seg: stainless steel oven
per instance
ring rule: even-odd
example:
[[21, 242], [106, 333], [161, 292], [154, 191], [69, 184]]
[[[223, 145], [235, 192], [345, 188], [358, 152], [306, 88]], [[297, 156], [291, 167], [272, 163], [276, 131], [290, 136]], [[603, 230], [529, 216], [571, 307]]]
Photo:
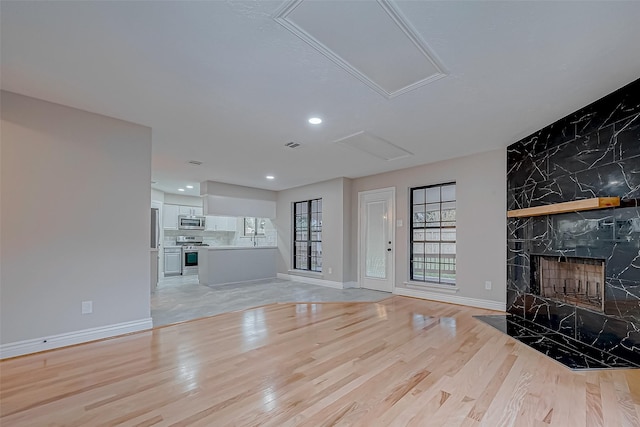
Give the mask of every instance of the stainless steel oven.
[[182, 246], [182, 275], [189, 275], [198, 274], [198, 246]]
[[181, 262], [181, 275], [191, 275], [198, 274], [198, 249], [207, 245], [203, 243], [203, 238], [200, 236], [177, 236], [176, 243], [181, 246], [182, 251]]

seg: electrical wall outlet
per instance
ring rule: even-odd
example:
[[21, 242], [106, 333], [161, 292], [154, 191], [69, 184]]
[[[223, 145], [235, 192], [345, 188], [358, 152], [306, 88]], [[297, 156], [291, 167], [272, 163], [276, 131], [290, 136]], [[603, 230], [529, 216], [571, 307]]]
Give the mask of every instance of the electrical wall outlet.
[[492, 282], [490, 281], [485, 281], [485, 289], [487, 290], [491, 290], [492, 288]]
[[328, 274], [332, 274], [332, 268], [330, 267], [329, 266], [327, 270]]
[[82, 304], [82, 314], [91, 314], [93, 310], [92, 307], [92, 301], [83, 301]]

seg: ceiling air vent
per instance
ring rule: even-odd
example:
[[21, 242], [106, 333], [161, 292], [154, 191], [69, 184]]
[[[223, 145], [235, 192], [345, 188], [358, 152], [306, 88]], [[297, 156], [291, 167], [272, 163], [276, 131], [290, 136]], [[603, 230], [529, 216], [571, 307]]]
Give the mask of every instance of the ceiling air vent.
[[294, 149], [300, 147], [301, 144], [294, 142], [289, 142], [285, 144], [285, 148], [286, 147]]
[[195, 165], [193, 166], [198, 166], [202, 165], [202, 162], [193, 160], [189, 161], [188, 160], [188, 164]]

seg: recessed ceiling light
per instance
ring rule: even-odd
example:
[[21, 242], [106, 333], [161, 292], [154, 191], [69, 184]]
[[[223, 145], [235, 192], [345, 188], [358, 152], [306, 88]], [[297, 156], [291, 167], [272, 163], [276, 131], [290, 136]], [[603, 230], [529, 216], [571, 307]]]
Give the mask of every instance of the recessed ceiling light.
[[192, 185], [187, 185], [186, 188], [188, 189], [192, 189], [195, 187]]
[[186, 190], [182, 188], [179, 188], [178, 191], [183, 192]]
[[317, 117], [312, 117], [314, 118], [311, 118], [307, 121], [311, 124], [318, 124], [322, 123], [322, 119]]
[[275, 179], [276, 178], [272, 175], [268, 175], [267, 174], [266, 179], [271, 180]]

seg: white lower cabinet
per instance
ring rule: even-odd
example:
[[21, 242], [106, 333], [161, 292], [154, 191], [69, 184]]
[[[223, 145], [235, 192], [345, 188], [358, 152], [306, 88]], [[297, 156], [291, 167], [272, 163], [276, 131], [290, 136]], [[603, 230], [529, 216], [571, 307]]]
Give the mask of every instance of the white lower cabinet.
[[173, 275], [177, 275], [181, 274], [182, 261], [181, 258], [181, 248], [164, 248], [164, 275], [167, 276]]

